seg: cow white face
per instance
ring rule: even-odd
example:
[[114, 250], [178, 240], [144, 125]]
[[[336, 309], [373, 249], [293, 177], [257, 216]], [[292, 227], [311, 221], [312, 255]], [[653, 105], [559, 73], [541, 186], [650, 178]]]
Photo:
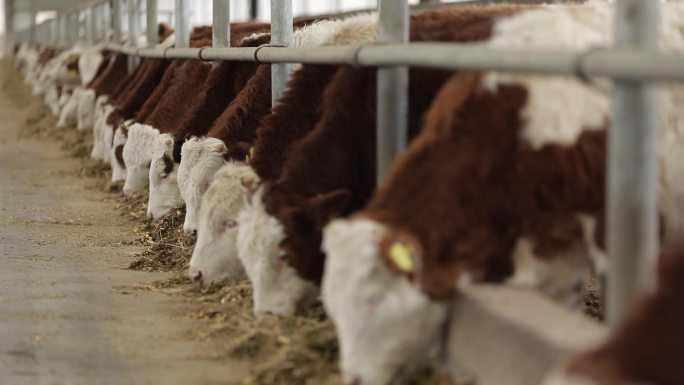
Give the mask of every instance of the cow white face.
[[92, 152], [91, 153], [91, 158], [104, 160], [105, 155], [104, 140], [104, 125], [109, 114], [111, 114], [114, 109], [112, 105], [105, 104], [108, 98], [104, 97], [100, 97], [97, 102], [95, 120], [93, 127], [93, 139], [94, 143]]
[[147, 218], [153, 220], [160, 219], [171, 210], [182, 202], [177, 182], [177, 172], [178, 166], [174, 161], [173, 153], [174, 145], [174, 138], [169, 134], [160, 134], [155, 141], [151, 164], [149, 171], [149, 192]]
[[128, 195], [141, 190], [148, 186], [149, 178], [149, 170], [152, 159], [152, 150], [155, 140], [160, 134], [158, 130], [148, 125], [135, 123], [130, 128], [128, 132], [128, 137], [123, 148], [123, 157], [126, 167], [126, 178], [123, 189], [124, 194]]
[[54, 116], [59, 116], [60, 112], [59, 100], [59, 96], [57, 88], [54, 84], [49, 85], [45, 94], [45, 102]]
[[257, 177], [251, 167], [237, 162], [229, 162], [216, 173], [213, 181], [203, 196], [199, 212], [197, 242], [190, 262], [189, 277], [194, 281], [201, 284], [209, 284], [226, 279], [235, 280], [244, 277], [244, 271], [238, 258], [237, 243], [237, 236], [240, 223], [237, 216], [244, 207], [246, 196], [251, 186], [256, 183]]
[[57, 127], [75, 126], [77, 122], [77, 112], [80, 90], [77, 89], [72, 92], [67, 91], [63, 91], [60, 97], [59, 105], [61, 109]]
[[117, 128], [114, 135], [112, 150], [111, 155], [112, 182], [125, 181], [127, 173], [126, 165], [123, 156], [123, 149], [127, 140], [127, 135], [122, 128]]
[[238, 231], [238, 255], [253, 286], [254, 315], [271, 314], [285, 316], [290, 316], [294, 314], [298, 306], [303, 306], [317, 297], [319, 291], [316, 285], [299, 277], [296, 271], [288, 263], [288, 255], [279, 247], [286, 235], [282, 224], [275, 218], [267, 213], [261, 199], [263, 192], [263, 187], [256, 192], [251, 201], [239, 215], [238, 220], [241, 225]]
[[177, 178], [181, 196], [186, 205], [186, 214], [183, 228], [187, 235], [196, 233], [198, 226], [198, 216], [201, 200], [204, 193], [208, 188], [216, 172], [225, 164], [224, 155], [227, 151], [225, 144], [220, 139], [210, 138], [191, 138], [184, 143], [181, 150], [181, 162], [178, 168]]
[[[113, 141], [115, 127], [107, 122], [107, 118], [104, 118], [101, 125], [102, 129], [102, 140], [104, 155], [104, 162], [109, 163], [112, 161], [111, 156]], [[109, 114], [106, 115], [109, 117]]]
[[82, 130], [88, 129], [92, 127], [94, 123], [94, 118], [95, 104], [96, 94], [94, 90], [90, 89], [83, 89], [80, 94], [80, 98], [78, 102], [77, 113], [77, 129]]
[[379, 255], [379, 243], [386, 230], [380, 223], [364, 219], [350, 220], [334, 220], [324, 230], [323, 250], [327, 253], [327, 257], [322, 286], [323, 303], [337, 330], [340, 347], [340, 362], [343, 379], [346, 384], [370, 385], [387, 385], [400, 379], [404, 373], [412, 369], [411, 365], [419, 364], [437, 350], [440, 331], [447, 314], [447, 305], [430, 300], [404, 277], [392, 273]]

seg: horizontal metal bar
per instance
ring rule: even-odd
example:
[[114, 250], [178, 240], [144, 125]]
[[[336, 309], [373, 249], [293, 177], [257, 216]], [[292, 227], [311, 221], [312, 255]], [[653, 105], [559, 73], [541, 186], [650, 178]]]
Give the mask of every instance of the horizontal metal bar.
[[672, 81], [684, 81], [684, 56], [628, 48], [616, 49], [610, 48], [576, 52], [493, 48], [478, 44], [422, 43], [308, 48], [285, 48], [273, 47], [251, 48], [204, 48], [136, 49], [109, 44], [108, 49], [115, 52], [146, 57], [155, 57], [197, 59], [207, 60], [254, 61], [268, 63], [346, 64], [367, 67], [395, 66], [404, 65], [412, 67], [449, 69], [492, 70], [511, 72], [528, 72], [550, 75], [576, 75], [614, 78], [622, 80]]

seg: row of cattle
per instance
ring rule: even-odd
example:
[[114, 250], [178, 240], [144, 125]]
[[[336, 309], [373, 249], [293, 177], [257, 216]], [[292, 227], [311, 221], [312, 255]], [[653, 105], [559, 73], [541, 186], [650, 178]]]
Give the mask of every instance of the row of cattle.
[[[348, 384], [383, 385], [397, 380], [435, 351], [448, 315], [448, 300], [458, 288], [475, 282], [496, 282], [533, 288], [566, 303], [576, 302], [583, 282], [608, 273], [603, 237], [605, 225], [606, 138], [611, 116], [611, 85], [607, 80], [582, 81], [575, 78], [489, 72], [459, 72], [410, 69], [409, 146], [395, 161], [386, 180], [376, 189], [376, 70], [344, 66], [298, 65], [284, 94], [271, 109], [270, 66], [258, 63], [144, 59], [129, 73], [129, 58], [94, 47], [76, 47], [61, 51], [22, 45], [16, 54], [17, 63], [36, 94], [43, 96], [62, 124], [94, 131], [93, 157], [111, 164], [114, 181], [124, 180], [124, 195], [149, 188], [148, 219], [157, 220], [182, 203], [186, 208], [184, 231], [198, 236], [187, 275], [199, 285], [248, 278], [254, 286], [254, 313], [290, 316], [320, 297], [338, 331], [343, 377]], [[684, 301], [676, 293], [684, 289], [684, 253], [663, 259], [661, 285], [620, 330], [598, 350], [578, 357], [549, 377], [546, 384], [684, 384]], [[550, 49], [588, 49], [612, 44], [614, 7], [603, 0], [578, 5], [520, 6], [453, 6], [411, 17], [410, 40], [476, 43], [492, 47]], [[676, 83], [660, 85], [659, 200], [664, 248], [672, 245], [682, 231], [684, 200], [684, 88]], [[292, 46], [304, 48], [366, 44], [378, 40], [378, 18], [374, 12], [342, 18], [296, 20]], [[664, 50], [684, 51], [684, 5], [666, 3], [659, 42]], [[270, 42], [269, 25], [249, 22], [231, 24], [232, 46], [255, 47]], [[211, 28], [196, 28], [191, 34], [191, 47], [203, 47], [211, 44]], [[174, 34], [160, 26], [159, 45], [172, 47]]]

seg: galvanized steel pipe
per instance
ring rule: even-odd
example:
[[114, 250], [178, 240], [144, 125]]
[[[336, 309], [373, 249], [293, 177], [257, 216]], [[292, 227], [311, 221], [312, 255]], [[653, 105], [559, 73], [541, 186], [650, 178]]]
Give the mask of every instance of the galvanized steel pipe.
[[157, 45], [158, 35], [158, 9], [157, 0], [146, 0], [146, 19], [147, 41], [147, 47], [154, 47]]
[[[408, 66], [396, 66], [385, 68], [379, 68], [377, 75], [377, 135], [376, 139], [377, 157], [377, 178], [378, 184], [383, 181], [396, 155], [406, 146], [408, 126]], [[407, 0], [381, 0], [379, 4], [380, 32], [379, 39], [381, 43], [408, 43], [409, 33], [409, 8]]]
[[[286, 47], [290, 46], [292, 40], [293, 32], [292, 0], [271, 0], [271, 44], [275, 46], [281, 46]], [[292, 72], [292, 65], [288, 63], [282, 63], [280, 64], [272, 64], [271, 74], [272, 78], [271, 85], [272, 106], [274, 106], [286, 88]]]
[[190, 14], [189, 7], [189, 2], [185, 0], [175, 0], [175, 46], [179, 48], [185, 48], [189, 47], [189, 18]]
[[[411, 67], [462, 70], [490, 70], [548, 75], [580, 75], [588, 77], [603, 77], [623, 80], [684, 81], [684, 55], [669, 53], [644, 52], [638, 49], [622, 48], [593, 49], [589, 51], [561, 51], [526, 49], [511, 49], [493, 48], [476, 44], [442, 43], [412, 43], [400, 44], [325, 47], [315, 48], [261, 48], [256, 55], [258, 62], [269, 63], [348, 64], [364, 67], [407, 65]], [[255, 61], [255, 48], [233, 48], [224, 49], [214, 48], [205, 48], [199, 58], [200, 49], [195, 49], [197, 59], [212, 60]], [[142, 57], [159, 57], [176, 58], [177, 48], [166, 49], [143, 49], [136, 53]], [[108, 49], [115, 52], [122, 52], [126, 49], [119, 45], [108, 45]], [[183, 57], [188, 55], [184, 50]]]
[[230, 0], [213, 0], [213, 10], [212, 47], [221, 48], [230, 47]]
[[[640, 292], [654, 283], [654, 262], [658, 252], [658, 221], [657, 202], [658, 180], [657, 144], [658, 130], [658, 110], [656, 90], [652, 84], [630, 80], [623, 80], [615, 83], [612, 127], [609, 137], [607, 199], [608, 203], [607, 216], [607, 242], [610, 269], [607, 292], [607, 317], [612, 326], [620, 325], [629, 307]], [[618, 47], [641, 48], [643, 54], [657, 53], [659, 29], [659, 1], [619, 0], [617, 4], [616, 21], [616, 43]]]
[[119, 45], [122, 41], [122, 19], [121, 21], [122, 13], [122, 9], [121, 4], [123, 0], [113, 0], [111, 4], [111, 16], [110, 14], [112, 25], [112, 41]]

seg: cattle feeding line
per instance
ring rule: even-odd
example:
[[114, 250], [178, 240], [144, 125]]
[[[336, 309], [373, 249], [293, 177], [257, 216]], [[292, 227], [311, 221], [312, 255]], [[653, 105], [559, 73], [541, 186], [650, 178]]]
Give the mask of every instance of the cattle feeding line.
[[[609, 165], [607, 186], [608, 250], [612, 274], [609, 280], [608, 319], [617, 326], [634, 298], [652, 279], [652, 269], [648, 264], [657, 254], [656, 162], [657, 158], [657, 101], [651, 82], [684, 81], [684, 56], [657, 51], [655, 35], [659, 25], [659, 1], [618, 0], [616, 16], [616, 46], [571, 52], [563, 51], [492, 48], [480, 44], [429, 43], [407, 43], [407, 1], [380, 0], [380, 43], [355, 47], [281, 48], [275, 46], [288, 44], [292, 34], [292, 12], [290, 0], [272, 0], [272, 43], [270, 47], [248, 48], [224, 48], [219, 41], [213, 47], [188, 48], [186, 42], [189, 37], [187, 0], [176, 0], [177, 11], [176, 24], [176, 48], [142, 48], [136, 46], [136, 39], [129, 39], [130, 46], [121, 46], [121, 1], [112, 1], [111, 24], [113, 43], [105, 46], [107, 50], [135, 57], [243, 61], [273, 64], [272, 93], [274, 102], [285, 88], [291, 63], [348, 65], [378, 68], [378, 173], [381, 177], [397, 151], [405, 145], [407, 67], [416, 67], [461, 70], [481, 70], [534, 73], [553, 76], [603, 77], [615, 80], [612, 128], [609, 143]], [[65, 46], [79, 39], [78, 13], [68, 13], [33, 28], [43, 32], [26, 31], [17, 34], [18, 41], [39, 41], [44, 44]], [[214, 29], [222, 35], [227, 28], [229, 5], [214, 7]], [[129, 6], [129, 35], [137, 37], [136, 8]], [[59, 38], [51, 37], [49, 31], [59, 30]], [[139, 0], [129, 0], [130, 6]], [[53, 23], [59, 23], [59, 28], [54, 28]]]

